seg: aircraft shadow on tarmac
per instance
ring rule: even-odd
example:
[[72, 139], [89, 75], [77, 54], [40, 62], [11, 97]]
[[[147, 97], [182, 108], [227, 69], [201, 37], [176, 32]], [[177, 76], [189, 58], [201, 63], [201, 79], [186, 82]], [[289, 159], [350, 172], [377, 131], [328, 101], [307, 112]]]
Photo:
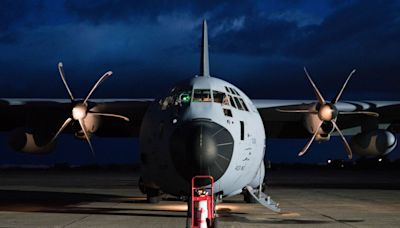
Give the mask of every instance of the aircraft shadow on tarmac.
[[[89, 204], [93, 202], [128, 203], [141, 203], [145, 204], [146, 200], [142, 197], [130, 197], [128, 198], [114, 195], [100, 194], [81, 193], [59, 192], [39, 191], [4, 190], [3, 190], [0, 190], [0, 211], [30, 212], [47, 213], [60, 213], [83, 214], [117, 215], [136, 216], [172, 217], [186, 217], [186, 213], [178, 214], [171, 214], [168, 212], [185, 212], [178, 210], [168, 210], [144, 208], [143, 207], [139, 208], [99, 207], [88, 207], [81, 205], [85, 203]], [[165, 212], [165, 214], [159, 213], [156, 212]]]
[[[170, 208], [164, 209], [151, 208], [151, 205], [147, 205], [145, 199], [141, 196], [126, 197], [114, 195], [102, 194], [81, 193], [61, 192], [39, 191], [7, 190], [0, 190], [0, 211], [28, 212], [35, 213], [55, 213], [78, 214], [110, 215], [123, 216], [163, 217], [186, 218], [186, 211], [181, 209], [174, 209]], [[283, 219], [279, 218], [273, 219], [259, 219], [253, 220], [246, 217], [247, 213], [235, 212], [228, 208], [222, 207], [218, 209], [219, 221], [233, 222], [237, 222], [253, 224], [327, 224], [334, 221], [319, 220], [295, 219]], [[123, 206], [101, 207], [85, 206], [85, 204], [96, 203], [134, 203], [141, 206], [135, 208]], [[355, 220], [347, 221], [336, 221], [339, 222], [361, 222], [364, 220]], [[166, 198], [170, 201], [174, 200]]]

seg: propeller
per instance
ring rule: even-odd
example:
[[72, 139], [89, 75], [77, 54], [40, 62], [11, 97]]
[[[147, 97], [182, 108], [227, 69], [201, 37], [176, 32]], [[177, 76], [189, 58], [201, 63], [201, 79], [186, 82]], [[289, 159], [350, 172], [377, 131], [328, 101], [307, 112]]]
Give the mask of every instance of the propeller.
[[347, 141], [342, 132], [336, 123], [337, 116], [340, 114], [363, 114], [375, 117], [379, 117], [379, 114], [374, 112], [362, 111], [346, 112], [338, 111], [336, 104], [340, 99], [350, 79], [356, 71], [355, 69], [351, 71], [346, 80], [339, 91], [331, 102], [327, 102], [324, 98], [315, 84], [311, 78], [306, 68], [304, 66], [304, 71], [315, 92], [318, 101], [318, 105], [316, 105], [314, 110], [304, 109], [289, 110], [279, 109], [276, 110], [280, 112], [297, 113], [303, 113], [314, 114], [318, 116], [319, 120], [317, 127], [314, 131], [312, 136], [303, 148], [298, 155], [301, 156], [305, 154], [315, 139], [324, 122], [330, 122], [334, 128], [340, 135], [345, 148], [350, 160], [352, 157], [352, 151]]
[[54, 142], [61, 132], [73, 121], [77, 121], [79, 124], [84, 134], [85, 138], [89, 145], [91, 151], [93, 155], [95, 155], [92, 144], [90, 139], [89, 134], [84, 121], [89, 112], [92, 115], [112, 117], [121, 119], [125, 121], [130, 121], [127, 117], [120, 115], [108, 113], [104, 113], [88, 110], [88, 101], [93, 93], [106, 79], [112, 75], [112, 71], [109, 71], [102, 75], [94, 85], [88, 94], [83, 101], [76, 100], [71, 91], [66, 80], [62, 62], [58, 63], [58, 69], [62, 80], [70, 98], [73, 108], [72, 108], [70, 117], [67, 118], [54, 136], [51, 140], [50, 143]]

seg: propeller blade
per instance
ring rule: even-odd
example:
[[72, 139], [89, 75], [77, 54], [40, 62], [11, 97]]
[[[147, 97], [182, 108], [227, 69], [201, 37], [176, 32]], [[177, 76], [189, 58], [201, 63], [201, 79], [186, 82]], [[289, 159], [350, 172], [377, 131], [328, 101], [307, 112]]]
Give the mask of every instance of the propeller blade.
[[310, 139], [304, 147], [299, 153], [298, 156], [303, 156], [307, 151], [314, 140], [317, 134], [323, 123], [323, 121], [320, 121], [319, 125], [318, 126], [315, 130], [314, 133]]
[[318, 114], [318, 111], [314, 110], [316, 111], [305, 109], [293, 109], [291, 110], [287, 109], [283, 109], [277, 108], [276, 111], [284, 113], [305, 113]]
[[368, 115], [374, 117], [379, 117], [379, 113], [366, 111], [354, 111], [350, 112], [339, 112], [339, 114], [343, 114], [347, 115], [352, 114], [363, 114]]
[[318, 100], [321, 105], [326, 103], [324, 98], [323, 97], [315, 84], [308, 73], [306, 67], [304, 67], [304, 69], [305, 73], [309, 80], [313, 88], [315, 93]]
[[86, 127], [84, 123], [83, 119], [79, 119], [79, 123], [81, 127], [86, 139], [88, 143], [90, 148], [93, 155], [94, 156], [95, 156], [95, 152], [94, 151], [89, 137], [88, 134]]
[[58, 131], [51, 140], [49, 144], [54, 142], [55, 140], [58, 136], [66, 127], [72, 120], [72, 118], [67, 118], [63, 124]]
[[130, 120], [129, 118], [121, 115], [108, 113], [102, 113], [90, 111], [88, 112], [94, 115], [103, 116], [113, 117], [122, 119], [127, 122], [131, 121]]
[[112, 71], [109, 71], [107, 72], [101, 77], [99, 79], [92, 88], [88, 94], [83, 102], [85, 104], [86, 104], [88, 99], [89, 99], [92, 94], [101, 83], [105, 81], [108, 77], [112, 75]]
[[74, 99], [74, 97], [67, 83], [65, 78], [65, 74], [63, 68], [63, 63], [61, 62], [59, 62], [58, 67], [59, 72], [62, 80], [69, 95], [72, 102]]
[[348, 155], [349, 159], [352, 159], [352, 151], [346, 139], [341, 131], [337, 125], [335, 121], [331, 121], [331, 123], [332, 123], [334, 127], [340, 135], [344, 144], [346, 150]]
[[336, 104], [340, 98], [343, 92], [346, 87], [348, 82], [352, 76], [356, 71], [356, 69], [353, 69], [352, 71], [347, 78], [340, 91], [339, 92], [332, 101], [332, 104]]

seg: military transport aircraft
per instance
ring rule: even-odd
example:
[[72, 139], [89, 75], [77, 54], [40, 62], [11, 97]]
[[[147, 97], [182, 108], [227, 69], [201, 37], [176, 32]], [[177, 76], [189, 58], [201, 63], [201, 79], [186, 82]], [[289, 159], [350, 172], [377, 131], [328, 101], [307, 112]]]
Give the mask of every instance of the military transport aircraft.
[[[316, 101], [294, 100], [252, 100], [242, 91], [230, 83], [212, 76], [209, 69], [207, 25], [205, 20], [203, 26], [200, 74], [178, 84], [160, 99], [90, 99], [92, 94], [113, 72], [106, 72], [97, 82], [83, 100], [75, 98], [66, 81], [63, 64], [59, 62], [58, 69], [70, 99], [0, 99], [0, 130], [11, 131], [9, 143], [16, 150], [34, 154], [47, 153], [53, 149], [60, 133], [69, 133], [87, 141], [92, 152], [91, 136], [108, 137], [140, 137], [140, 154], [142, 169], [139, 186], [146, 195], [149, 202], [154, 203], [159, 202], [161, 192], [183, 197], [189, 195], [191, 178], [196, 175], [211, 175], [215, 180], [215, 194], [218, 199], [243, 193], [247, 202], [256, 200], [272, 210], [279, 211], [277, 204], [261, 191], [265, 173], [264, 160], [266, 145], [266, 138], [310, 138], [298, 155], [304, 155], [314, 141], [328, 141], [331, 136], [340, 136], [343, 142], [349, 158], [355, 153], [361, 156], [380, 156], [391, 152], [397, 144], [395, 134], [399, 132], [400, 114], [400, 101], [355, 101], [339, 102], [347, 83], [356, 70], [352, 70], [343, 86], [331, 101], [326, 100], [316, 86], [305, 68], [305, 73], [316, 95]], [[353, 136], [349, 144], [345, 136]]]

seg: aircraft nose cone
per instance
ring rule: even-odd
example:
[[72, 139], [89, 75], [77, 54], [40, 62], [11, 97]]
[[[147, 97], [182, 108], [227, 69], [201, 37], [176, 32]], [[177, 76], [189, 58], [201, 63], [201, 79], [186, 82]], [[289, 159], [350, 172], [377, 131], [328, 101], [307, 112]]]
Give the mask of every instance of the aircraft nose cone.
[[220, 125], [209, 121], [194, 121], [190, 122], [186, 122], [175, 130], [171, 137], [170, 152], [175, 167], [180, 174], [187, 180], [191, 180], [192, 177], [196, 175], [209, 175], [213, 176], [215, 180], [219, 179], [225, 172], [229, 165], [233, 153], [234, 141], [229, 131]]

